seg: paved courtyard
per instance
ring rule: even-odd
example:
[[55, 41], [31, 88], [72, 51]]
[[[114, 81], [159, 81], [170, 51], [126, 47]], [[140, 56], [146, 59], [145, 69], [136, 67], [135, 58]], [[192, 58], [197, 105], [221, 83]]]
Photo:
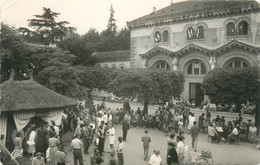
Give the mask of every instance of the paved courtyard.
[[[186, 156], [190, 158], [194, 158], [204, 149], [211, 151], [213, 158], [215, 164], [222, 164], [220, 165], [232, 164], [241, 165], [256, 164], [260, 163], [260, 151], [255, 148], [256, 145], [254, 144], [239, 142], [239, 145], [231, 144], [233, 145], [223, 144], [212, 144], [207, 141], [207, 134], [200, 134], [198, 142], [198, 150], [199, 151], [195, 152], [191, 150]], [[127, 140], [124, 144], [124, 153], [125, 165], [147, 165], [148, 161], [143, 161], [143, 152], [141, 138], [144, 133], [144, 128], [131, 128], [128, 132]], [[161, 152], [161, 156], [163, 165], [166, 164], [166, 154], [167, 140], [169, 137], [162, 132], [157, 129], [148, 129], [151, 137], [152, 142], [151, 142], [149, 155], [153, 154], [152, 153], [153, 149], [158, 148]], [[73, 165], [73, 157], [72, 153], [70, 149], [70, 145], [72, 138], [72, 133], [70, 132], [65, 135], [63, 142], [65, 145], [65, 149], [67, 153], [68, 162], [66, 163], [69, 165]], [[90, 164], [90, 156], [93, 152], [93, 144], [88, 151], [90, 151], [89, 155], [84, 155], [84, 165]], [[121, 108], [123, 104], [113, 103], [106, 103], [106, 106], [111, 108], [112, 110], [116, 108]], [[121, 125], [115, 125], [116, 136], [122, 136], [122, 129]], [[189, 134], [185, 134], [185, 144], [191, 145], [191, 139]], [[109, 151], [108, 137], [105, 145], [105, 152]], [[134, 104], [130, 104], [134, 111], [138, 106], [142, 106], [136, 103]], [[102, 164], [106, 164], [108, 153], [105, 153], [103, 157], [105, 162]], [[229, 114], [227, 118], [232, 121], [235, 117], [235, 115], [231, 115]], [[31, 162], [27, 160], [28, 161], [24, 161], [23, 165], [27, 165]], [[150, 110], [156, 109], [156, 105], [150, 108]], [[201, 112], [195, 113], [197, 117]], [[215, 114], [212, 113], [213, 119]], [[251, 117], [247, 117], [248, 119], [253, 118]], [[118, 145], [116, 141], [115, 146]], [[99, 103], [98, 101], [94, 103]]]

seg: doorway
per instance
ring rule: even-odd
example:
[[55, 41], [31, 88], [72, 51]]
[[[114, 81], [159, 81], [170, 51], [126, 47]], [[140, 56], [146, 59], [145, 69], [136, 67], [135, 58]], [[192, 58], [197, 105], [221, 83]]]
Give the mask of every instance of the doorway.
[[195, 102], [195, 106], [197, 107], [200, 106], [202, 99], [203, 101], [204, 95], [201, 89], [201, 83], [189, 83], [189, 99], [190, 103], [191, 103]]

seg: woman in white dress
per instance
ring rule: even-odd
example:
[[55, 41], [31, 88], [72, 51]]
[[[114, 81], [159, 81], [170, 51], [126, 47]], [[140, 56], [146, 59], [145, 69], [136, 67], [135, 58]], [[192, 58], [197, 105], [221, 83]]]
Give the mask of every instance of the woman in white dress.
[[110, 150], [112, 151], [114, 149], [115, 135], [115, 130], [112, 125], [108, 126], [110, 127], [108, 131], [109, 138]]
[[189, 116], [188, 132], [189, 134], [192, 126], [193, 126], [193, 122], [196, 121], [196, 120], [193, 113]]
[[29, 141], [28, 139], [27, 144], [29, 145], [28, 149], [28, 153], [32, 154], [32, 158], [31, 159], [35, 158], [34, 157], [34, 153], [36, 152], [35, 149], [35, 142], [36, 134], [35, 127], [32, 127], [31, 130], [29, 137]]

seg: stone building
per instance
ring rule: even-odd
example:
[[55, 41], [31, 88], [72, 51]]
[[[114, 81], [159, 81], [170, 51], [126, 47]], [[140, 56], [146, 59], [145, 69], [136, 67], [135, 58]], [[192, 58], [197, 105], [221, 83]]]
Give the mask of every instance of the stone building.
[[182, 99], [192, 101], [199, 105], [203, 99], [206, 99], [200, 87], [204, 77], [212, 69], [217, 67], [234, 68], [253, 66], [260, 65], [260, 8], [259, 3], [253, 0], [230, 1], [222, 0], [201, 0], [197, 1], [187, 1], [171, 4], [170, 6], [157, 10], [154, 8], [152, 13], [126, 23], [131, 30], [130, 55], [130, 68], [150, 67], [180, 71], [184, 74], [185, 80], [185, 87], [182, 95]]

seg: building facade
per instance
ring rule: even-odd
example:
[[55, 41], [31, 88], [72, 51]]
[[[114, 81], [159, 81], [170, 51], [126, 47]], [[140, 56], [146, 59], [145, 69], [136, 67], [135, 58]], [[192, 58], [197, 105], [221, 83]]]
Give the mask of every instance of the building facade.
[[203, 79], [209, 71], [217, 67], [233, 68], [237, 68], [260, 65], [260, 9], [259, 4], [255, 1], [251, 1], [247, 0], [243, 1], [207, 0], [202, 0], [198, 1], [187, 1], [173, 4], [157, 11], [155, 10], [151, 13], [127, 23], [131, 33], [130, 58], [130, 68], [151, 67], [161, 69], [168, 69], [182, 72], [185, 78], [185, 84], [184, 91], [181, 98], [185, 100], [194, 101], [198, 106], [205, 97], [200, 87]]

